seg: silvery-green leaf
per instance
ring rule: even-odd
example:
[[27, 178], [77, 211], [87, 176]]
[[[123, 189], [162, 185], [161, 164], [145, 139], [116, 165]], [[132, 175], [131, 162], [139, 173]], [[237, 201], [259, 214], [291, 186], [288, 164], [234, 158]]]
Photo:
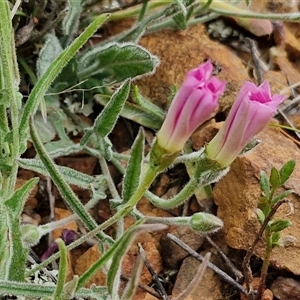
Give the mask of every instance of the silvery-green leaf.
[[50, 141], [54, 139], [56, 135], [56, 131], [52, 124], [49, 122], [45, 122], [45, 121], [41, 114], [40, 115], [39, 113], [35, 115], [35, 121], [39, 129], [39, 131], [41, 135], [42, 142], [45, 143]]
[[73, 57], [76, 53], [101, 25], [106, 21], [109, 16], [108, 14], [104, 14], [95, 18], [93, 22], [82, 32], [80, 36], [75, 39], [67, 48], [63, 50], [55, 60], [50, 65], [42, 76], [37, 82], [30, 94], [27, 100], [21, 115], [19, 124], [19, 133], [22, 140], [26, 140], [27, 138], [26, 132], [28, 129], [29, 120], [31, 115], [35, 114], [36, 111], [45, 94], [55, 79], [62, 70]]
[[[147, 111], [147, 109], [135, 104], [134, 103], [126, 102], [120, 113], [120, 116], [131, 120], [145, 127], [158, 130], [161, 126], [163, 122], [164, 118], [164, 116], [161, 117], [152, 113], [151, 111]], [[100, 95], [95, 95], [95, 97], [96, 101], [102, 105], [106, 105], [108, 102], [108, 100]]]
[[65, 33], [65, 35], [70, 35], [72, 36], [74, 32], [76, 32], [78, 28], [79, 20], [82, 10], [82, 5], [81, 0], [75, 0], [77, 1], [72, 0], [68, 0], [68, 12], [64, 19], [63, 18], [62, 26]]
[[26, 259], [27, 261], [28, 250], [23, 245], [22, 235], [20, 229], [20, 218], [23, 207], [26, 201], [39, 179], [37, 178], [32, 178], [26, 182], [23, 186], [16, 190], [12, 196], [3, 203], [7, 208], [7, 218], [8, 234], [9, 234], [8, 238], [10, 241], [10, 247], [14, 250], [10, 252], [10, 257], [9, 261], [8, 274], [6, 274], [6, 278], [10, 280], [19, 281], [24, 281], [25, 279]]
[[269, 180], [266, 173], [262, 170], [261, 169], [260, 176], [260, 185], [261, 189], [263, 192], [266, 199], [269, 199], [270, 193], [270, 187]]
[[[90, 189], [91, 184], [95, 185], [97, 180], [98, 182], [101, 181], [101, 177], [96, 179], [92, 176], [88, 175], [67, 167], [61, 166], [57, 166], [56, 164], [56, 167], [59, 172], [68, 183], [85, 189]], [[49, 172], [43, 164], [41, 160], [35, 159], [25, 159], [21, 158], [17, 160], [17, 162], [20, 167], [42, 174], [46, 176], [49, 176]], [[107, 196], [102, 192], [104, 198]]]
[[[36, 128], [33, 119], [31, 119], [30, 126], [30, 135], [34, 146], [39, 157], [45, 166], [50, 176], [54, 183], [57, 187], [61, 195], [66, 201], [70, 207], [77, 215], [85, 225], [88, 229], [92, 230], [96, 228], [97, 224], [95, 221], [86, 210], [84, 206], [64, 179], [60, 173], [57, 167], [51, 159], [45, 149], [40, 139]], [[96, 235], [102, 240], [104, 234], [100, 233]]]
[[85, 54], [79, 61], [79, 66], [78, 75], [81, 80], [97, 75], [98, 79], [108, 78], [112, 81], [120, 82], [128, 78], [136, 78], [146, 74], [150, 74], [154, 72], [159, 63], [159, 59], [153, 55], [146, 49], [133, 43], [112, 43], [97, 47]]
[[41, 78], [53, 62], [62, 51], [63, 50], [60, 43], [59, 39], [53, 34], [47, 34], [45, 37], [45, 42], [43, 47], [42, 48], [39, 52], [39, 57], [37, 63], [37, 74], [38, 78]]
[[86, 144], [93, 131], [102, 137], [106, 137], [110, 133], [114, 127], [117, 121], [119, 115], [129, 95], [130, 89], [130, 79], [126, 80], [112, 96], [110, 100], [96, 119], [93, 127], [87, 129], [85, 134], [81, 140], [81, 145]]
[[132, 196], [138, 187], [141, 175], [141, 171], [143, 159], [144, 145], [144, 133], [141, 127], [131, 149], [130, 156], [124, 177], [123, 182], [122, 197], [124, 202], [127, 202]]

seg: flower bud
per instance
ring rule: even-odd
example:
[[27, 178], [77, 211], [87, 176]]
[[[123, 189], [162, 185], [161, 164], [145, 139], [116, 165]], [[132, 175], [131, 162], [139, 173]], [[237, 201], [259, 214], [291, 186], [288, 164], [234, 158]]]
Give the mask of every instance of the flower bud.
[[[202, 124], [211, 117], [217, 105], [218, 99], [225, 89], [225, 83], [212, 76], [213, 70], [213, 66], [211, 62], [207, 61], [188, 73], [182, 85], [176, 94], [172, 102], [164, 122], [161, 128], [157, 134], [157, 139], [153, 146], [153, 156], [154, 164], [158, 165], [167, 159], [171, 162], [182, 149], [188, 139], [198, 126]], [[162, 155], [167, 155], [163, 160]]]
[[257, 87], [252, 82], [246, 82], [241, 89], [236, 99], [224, 124], [218, 133], [206, 147], [206, 153], [209, 158], [218, 162], [221, 167], [229, 166], [240, 153], [250, 140], [267, 125], [280, 104], [284, 99], [286, 97], [276, 94], [272, 96], [269, 85], [266, 81]]

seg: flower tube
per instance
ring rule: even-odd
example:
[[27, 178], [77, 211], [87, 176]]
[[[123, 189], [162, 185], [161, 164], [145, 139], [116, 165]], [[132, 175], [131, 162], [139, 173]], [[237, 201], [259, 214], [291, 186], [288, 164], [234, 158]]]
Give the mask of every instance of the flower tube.
[[225, 83], [212, 76], [213, 68], [212, 62], [208, 61], [189, 71], [182, 85], [176, 94], [172, 102], [164, 122], [157, 135], [157, 139], [153, 147], [156, 154], [156, 158], [161, 158], [163, 154], [173, 156], [182, 150], [184, 145], [195, 129], [209, 119], [217, 106], [218, 99], [225, 89]]
[[246, 82], [241, 89], [236, 99], [224, 124], [218, 133], [206, 147], [206, 153], [208, 158], [217, 161], [221, 167], [228, 167], [240, 153], [251, 139], [266, 126], [276, 111], [280, 103], [284, 100], [284, 96], [276, 94], [272, 96], [268, 82], [264, 81], [259, 87], [250, 82]]

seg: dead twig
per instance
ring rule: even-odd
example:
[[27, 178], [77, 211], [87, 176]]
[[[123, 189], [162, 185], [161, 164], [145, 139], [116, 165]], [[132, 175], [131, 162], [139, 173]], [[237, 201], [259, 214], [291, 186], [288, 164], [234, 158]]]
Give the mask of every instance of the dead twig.
[[[216, 273], [226, 281], [233, 286], [238, 290], [247, 296], [247, 292], [245, 288], [235, 281], [235, 280], [212, 263], [208, 262], [207, 267], [214, 271]], [[204, 257], [192, 249], [186, 244], [175, 236], [169, 233], [166, 236], [186, 251], [192, 256], [198, 260], [202, 262], [204, 261]]]

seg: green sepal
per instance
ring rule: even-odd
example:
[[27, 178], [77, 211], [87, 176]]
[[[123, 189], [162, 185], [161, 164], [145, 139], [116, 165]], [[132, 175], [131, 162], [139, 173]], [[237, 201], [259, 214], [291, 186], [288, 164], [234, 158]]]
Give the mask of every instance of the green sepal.
[[274, 190], [280, 187], [281, 183], [279, 171], [274, 167], [272, 167], [271, 171], [270, 178], [269, 180], [271, 185]]
[[139, 180], [141, 176], [141, 172], [144, 153], [144, 132], [142, 128], [140, 128], [139, 132], [135, 140], [131, 149], [130, 158], [125, 172], [123, 181], [122, 198], [125, 203], [130, 199], [136, 190], [139, 184]]
[[278, 219], [274, 221], [270, 221], [268, 224], [269, 227], [271, 232], [279, 232], [292, 225], [292, 222], [290, 220], [284, 219]]
[[292, 173], [294, 170], [296, 162], [295, 160], [291, 160], [287, 162], [279, 171], [281, 183], [281, 185], [285, 183], [290, 177]]
[[204, 233], [210, 233], [215, 232], [219, 230], [223, 227], [223, 223], [222, 220], [215, 216], [211, 214], [207, 213], [195, 213], [191, 218], [190, 222], [191, 228], [197, 231]]
[[270, 187], [269, 180], [266, 173], [262, 170], [260, 172], [260, 187], [263, 193], [264, 193], [264, 197], [267, 199], [269, 199], [270, 195]]
[[152, 146], [150, 153], [150, 164], [152, 168], [158, 170], [156, 171], [160, 172], [164, 170], [172, 164], [175, 159], [178, 155], [180, 151], [176, 152], [171, 152], [173, 153], [168, 152], [158, 144], [157, 140], [156, 139], [154, 143]]

